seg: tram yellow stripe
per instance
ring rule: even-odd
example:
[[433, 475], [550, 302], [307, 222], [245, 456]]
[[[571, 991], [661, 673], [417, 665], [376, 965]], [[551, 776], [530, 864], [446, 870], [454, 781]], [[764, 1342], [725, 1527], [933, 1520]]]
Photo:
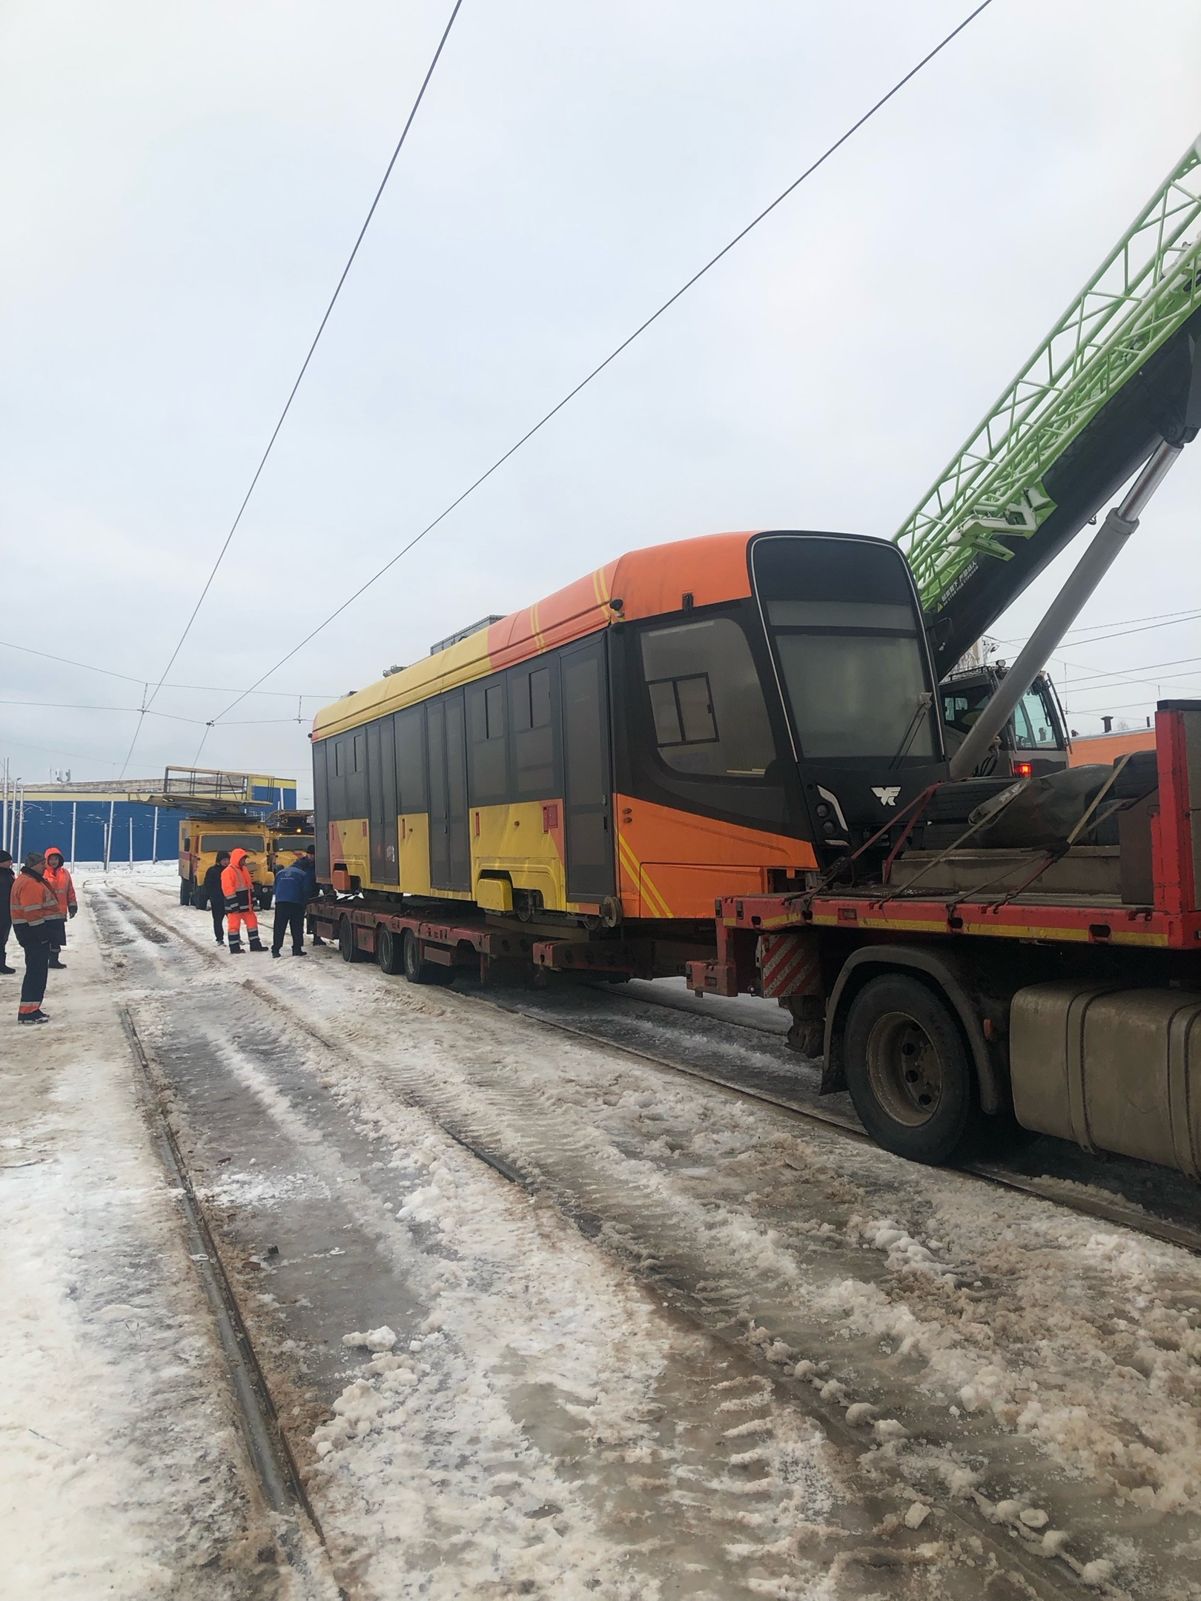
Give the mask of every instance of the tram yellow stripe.
[[631, 846], [625, 836], [619, 836], [619, 850], [624, 866], [655, 914], [664, 918], [670, 918], [672, 914], [666, 900], [657, 888], [645, 868], [636, 857]]

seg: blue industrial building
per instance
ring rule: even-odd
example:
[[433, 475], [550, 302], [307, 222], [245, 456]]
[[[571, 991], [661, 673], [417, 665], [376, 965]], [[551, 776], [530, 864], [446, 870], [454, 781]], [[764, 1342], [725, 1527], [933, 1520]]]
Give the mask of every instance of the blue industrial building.
[[[162, 779], [127, 781], [117, 784], [107, 781], [52, 784], [20, 791], [23, 814], [21, 841], [24, 852], [56, 846], [73, 862], [142, 862], [174, 860], [178, 855], [179, 821], [187, 815], [185, 808], [156, 806], [148, 797], [162, 794]], [[296, 780], [264, 777], [252, 786], [253, 799], [269, 803], [270, 809], [297, 809]], [[18, 836], [15, 796], [10, 790], [8, 801], [7, 839], [9, 849], [16, 855]]]

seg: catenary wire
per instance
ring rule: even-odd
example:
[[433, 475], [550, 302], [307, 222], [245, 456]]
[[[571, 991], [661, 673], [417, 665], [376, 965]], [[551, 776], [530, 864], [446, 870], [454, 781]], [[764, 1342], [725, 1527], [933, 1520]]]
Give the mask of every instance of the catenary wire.
[[[147, 709], [153, 702], [178, 656], [215, 579], [265, 467], [360, 248], [425, 95], [462, 4], [462, 0], [454, 0], [454, 4], [376, 192], [295, 380], [242, 501], [194, 606], [166, 665], [146, 703]], [[126, 761], [127, 766], [142, 723], [140, 718]]]
[[[140, 677], [63, 657], [11, 642], [0, 640], [0, 647], [99, 674], [138, 684], [144, 684], [148, 682], [144, 675]], [[272, 690], [255, 690], [258, 695], [301, 700], [308, 699], [327, 700], [332, 698], [328, 692], [303, 692]], [[164, 683], [161, 687], [165, 690], [192, 691], [211, 693], [237, 693], [229, 686], [193, 685]]]
[[981, 14], [993, 1], [983, 0], [817, 157], [814, 161], [586, 375], [449, 504], [438, 515], [407, 542], [392, 557], [253, 684], [212, 719], [212, 725], [220, 723], [237, 704], [287, 662], [357, 600], [454, 511], [605, 370], [848, 141]]
[[62, 703], [13, 699], [0, 699], [0, 705], [46, 709], [58, 709], [119, 712], [124, 713], [132, 713], [136, 712], [169, 720], [188, 723], [199, 726], [203, 723], [202, 719], [151, 710], [149, 708], [92, 704]]
[[[1153, 625], [1160, 623], [1168, 626], [1201, 618], [1201, 609], [1193, 608], [1188, 610], [1116, 620], [1104, 624], [1080, 625], [1063, 636], [1066, 641], [1083, 632], [1091, 633], [1090, 639], [1074, 639], [1074, 646], [1090, 644], [1111, 638], [1122, 637], [1126, 634], [1147, 631], [1147, 628], [1127, 626], [1137, 624]], [[1025, 645], [1028, 641], [1026, 636], [1008, 638], [996, 638], [992, 641], [997, 645]], [[1098, 629], [1115, 631], [1097, 633]]]

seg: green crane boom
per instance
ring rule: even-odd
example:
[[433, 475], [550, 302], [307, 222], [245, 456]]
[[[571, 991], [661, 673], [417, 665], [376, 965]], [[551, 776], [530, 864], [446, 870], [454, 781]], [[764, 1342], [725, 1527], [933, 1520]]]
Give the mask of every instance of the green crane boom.
[[1201, 336], [1201, 144], [1199, 139], [1182, 157], [1099, 268], [895, 535], [914, 572], [943, 671], [970, 646], [1162, 440], [1184, 436], [1201, 418], [1192, 416], [1194, 353]]

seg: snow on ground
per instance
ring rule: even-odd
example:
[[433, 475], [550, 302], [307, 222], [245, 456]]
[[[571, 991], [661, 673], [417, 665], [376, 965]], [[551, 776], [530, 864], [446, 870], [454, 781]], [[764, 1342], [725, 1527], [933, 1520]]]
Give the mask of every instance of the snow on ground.
[[[963, 1565], [963, 1585], [944, 1590], [961, 1561], [927, 1537], [908, 1536], [882, 1555], [874, 1530], [882, 1516], [858, 1483], [854, 1457], [827, 1440], [805, 1413], [781, 1404], [755, 1368], [670, 1315], [620, 1266], [550, 1208], [537, 1206], [443, 1134], [422, 1111], [388, 1105], [386, 1139], [365, 1147], [334, 1102], [318, 1097], [320, 1048], [311, 1064], [254, 1025], [230, 959], [214, 952], [194, 1009], [179, 979], [180, 949], [147, 944], [146, 995], [138, 997], [139, 1025], [182, 1089], [179, 1112], [189, 1127], [201, 1111], [210, 1125], [236, 1104], [236, 1123], [197, 1135], [191, 1154], [201, 1170], [224, 1163], [208, 1198], [238, 1210], [230, 1234], [277, 1242], [261, 1306], [287, 1319], [294, 1304], [290, 1357], [313, 1375], [331, 1345], [341, 1363], [316, 1435], [310, 1491], [344, 1584], [357, 1596], [650, 1598], [782, 1596], [875, 1597], [882, 1563], [896, 1596], [977, 1595], [980, 1573]], [[317, 1227], [335, 1229], [340, 1266], [361, 1251], [365, 1270], [340, 1292], [299, 1258], [324, 1254]], [[231, 1150], [247, 1128], [252, 1134], [239, 1159], [254, 1166], [288, 1154], [279, 1186], [231, 1186]], [[389, 1277], [394, 1285], [386, 1330], [365, 1317]], [[264, 984], [293, 963], [254, 965], [245, 957], [235, 970]], [[210, 974], [230, 980], [214, 1011]], [[247, 1228], [242, 1204], [253, 1196], [258, 1212]], [[383, 1129], [359, 1117], [373, 1138]], [[303, 1167], [310, 1194], [295, 1182]], [[312, 1205], [311, 1227], [297, 1214]]]
[[[125, 993], [175, 1096], [174, 1107], [218, 1223], [249, 1262], [252, 1311], [282, 1387], [340, 1579], [356, 1601], [501, 1596], [894, 1598], [1087, 1593], [1180, 1600], [1201, 1596], [1201, 1266], [1186, 1253], [960, 1175], [918, 1169], [830, 1132], [500, 1012], [476, 995], [418, 990], [325, 952], [274, 962], [214, 952], [205, 917], [176, 905], [173, 881], [114, 877], [94, 890]], [[494, 1154], [520, 1182], [508, 1184], [457, 1141]]]
[[98, 1601], [99, 1597], [201, 1601], [297, 1595], [280, 1582], [273, 1531], [245, 1465], [205, 1304], [182, 1246], [175, 1201], [152, 1150], [138, 1104], [131, 1053], [116, 1016], [113, 963], [104, 964], [86, 914], [71, 922], [65, 972], [53, 972], [45, 1006], [55, 1020], [41, 1028], [18, 1030], [15, 1022], [20, 976], [0, 978], [0, 1026], [5, 1041], [0, 1079], [0, 1281], [5, 1313], [0, 1325], [0, 1596], [18, 1601]]

